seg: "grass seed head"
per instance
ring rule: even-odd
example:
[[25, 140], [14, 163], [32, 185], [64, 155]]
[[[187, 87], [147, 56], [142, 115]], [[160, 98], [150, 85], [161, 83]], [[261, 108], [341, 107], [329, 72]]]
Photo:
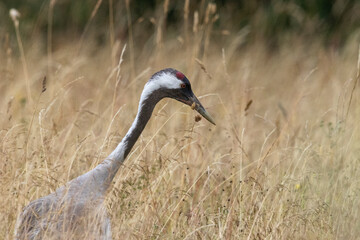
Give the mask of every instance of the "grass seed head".
[[18, 22], [19, 17], [20, 19], [21, 14], [16, 9], [12, 8], [11, 10], [10, 8], [9, 14], [13, 22]]
[[196, 105], [195, 101], [191, 106], [191, 109], [194, 110], [196, 106]]
[[198, 122], [202, 119], [200, 115], [196, 115], [195, 118], [195, 122]]

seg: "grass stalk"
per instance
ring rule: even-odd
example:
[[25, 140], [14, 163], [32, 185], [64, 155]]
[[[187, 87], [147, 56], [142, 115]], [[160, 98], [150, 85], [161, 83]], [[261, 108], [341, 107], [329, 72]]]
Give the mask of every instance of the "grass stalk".
[[10, 16], [13, 22], [15, 28], [16, 36], [17, 41], [20, 53], [23, 70], [26, 86], [27, 100], [28, 100], [30, 105], [32, 104], [32, 100], [31, 93], [29, 78], [28, 68], [22, 41], [21, 38], [19, 27], [19, 23], [20, 13], [15, 9], [10, 9]]

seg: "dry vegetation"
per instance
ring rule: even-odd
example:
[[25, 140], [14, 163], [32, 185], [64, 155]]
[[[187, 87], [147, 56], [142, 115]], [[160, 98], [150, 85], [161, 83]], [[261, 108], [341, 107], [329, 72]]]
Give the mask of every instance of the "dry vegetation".
[[[5, 43], [1, 49], [0, 124], [0, 186], [1, 192], [0, 239], [11, 239], [16, 218], [24, 205], [35, 199], [48, 194], [71, 179], [91, 169], [106, 157], [126, 133], [135, 116], [142, 87], [153, 72], [166, 67], [173, 67], [184, 72], [192, 83], [194, 91], [217, 122], [216, 128], [204, 120], [194, 122], [195, 114], [190, 108], [172, 100], [164, 100], [159, 103], [148, 125], [115, 179], [112, 191], [108, 195], [106, 203], [111, 217], [114, 239], [357, 239], [360, 233], [360, 173], [359, 88], [355, 85], [359, 77], [357, 42], [350, 42], [340, 51], [325, 49], [314, 40], [311, 46], [296, 40], [283, 44], [277, 52], [268, 52], [261, 41], [242, 47], [242, 34], [226, 36], [226, 45], [211, 41], [211, 18], [182, 36], [167, 34], [160, 22], [150, 47], [139, 49], [128, 43], [121, 66], [117, 64], [124, 42], [112, 42], [100, 47], [87, 38], [70, 43], [65, 41], [50, 55], [42, 52], [44, 42], [39, 41], [24, 43], [27, 66], [23, 66], [17, 51]], [[28, 68], [29, 97], [23, 67]], [[47, 83], [42, 81], [47, 74]]]

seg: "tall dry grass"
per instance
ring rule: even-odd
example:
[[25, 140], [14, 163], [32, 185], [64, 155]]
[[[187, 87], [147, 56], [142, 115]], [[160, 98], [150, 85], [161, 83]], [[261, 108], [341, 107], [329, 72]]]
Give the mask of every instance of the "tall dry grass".
[[[32, 99], [39, 100], [30, 105], [27, 95], [27, 82], [22, 71], [22, 64], [11, 45], [4, 45], [1, 51], [2, 60], [0, 94], [1, 113], [0, 128], [0, 185], [1, 193], [0, 233], [1, 239], [11, 239], [16, 219], [23, 206], [35, 199], [48, 194], [71, 179], [88, 171], [103, 160], [120, 141], [134, 120], [142, 87], [153, 72], [166, 67], [173, 67], [184, 72], [190, 80], [194, 91], [217, 122], [216, 128], [203, 120], [199, 122], [194, 121], [195, 114], [190, 108], [172, 100], [163, 100], [158, 104], [148, 125], [115, 179], [106, 201], [111, 218], [113, 239], [357, 239], [360, 233], [360, 189], [359, 185], [360, 173], [359, 89], [356, 83], [359, 77], [358, 44], [350, 41], [342, 51], [325, 49], [315, 39], [311, 45], [297, 39], [281, 46], [278, 52], [269, 52], [261, 41], [243, 46], [244, 33], [226, 35], [221, 43], [212, 41], [212, 23], [217, 18], [215, 5], [208, 5], [204, 11], [194, 12], [195, 25], [189, 27], [188, 11], [185, 5], [185, 35], [164, 32], [165, 17], [161, 16], [153, 36], [152, 48], [136, 49], [136, 38], [131, 39], [131, 47], [125, 50], [122, 64], [114, 64], [113, 55], [118, 59], [125, 43], [111, 42], [99, 47], [90, 38], [84, 38], [79, 55], [77, 42], [65, 42], [50, 54], [42, 51], [45, 42], [29, 42], [24, 44]], [[44, 90], [43, 81], [49, 67], [52, 71]]]

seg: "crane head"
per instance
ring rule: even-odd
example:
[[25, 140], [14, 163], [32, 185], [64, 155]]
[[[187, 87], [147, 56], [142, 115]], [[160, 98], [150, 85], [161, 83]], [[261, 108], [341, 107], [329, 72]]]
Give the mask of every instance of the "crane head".
[[175, 99], [187, 105], [191, 106], [192, 109], [195, 110], [212, 124], [216, 125], [215, 122], [211, 116], [206, 110], [197, 98], [191, 89], [191, 85], [189, 81], [185, 75], [179, 71], [171, 68], [167, 68], [156, 73], [152, 76], [144, 90], [148, 95], [154, 92], [157, 94], [161, 95], [161, 98], [166, 97]]

